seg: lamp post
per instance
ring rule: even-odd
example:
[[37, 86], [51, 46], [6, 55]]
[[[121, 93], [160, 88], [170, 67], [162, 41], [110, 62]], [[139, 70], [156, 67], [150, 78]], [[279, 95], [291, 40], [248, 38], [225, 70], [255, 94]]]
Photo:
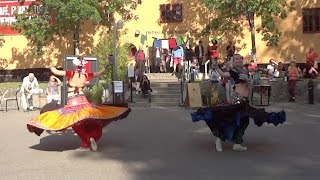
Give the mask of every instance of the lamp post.
[[117, 33], [118, 35], [117, 30], [124, 28], [123, 27], [123, 23], [120, 19], [119, 21], [115, 22], [114, 29], [114, 56], [113, 71], [113, 80], [117, 80], [118, 79], [117, 74], [117, 44], [118, 46], [117, 37]]
[[[112, 77], [112, 81], [116, 81], [118, 80], [117, 73], [117, 44], [118, 46], [117, 37], [117, 32], [118, 30], [123, 28], [123, 23], [120, 19], [119, 21], [115, 21], [114, 28], [114, 54], [113, 59], [114, 57], [113, 68]], [[113, 99], [113, 103], [118, 103], [120, 99], [118, 98], [120, 98], [118, 92], [117, 95], [114, 91], [115, 91], [115, 82], [113, 82]]]

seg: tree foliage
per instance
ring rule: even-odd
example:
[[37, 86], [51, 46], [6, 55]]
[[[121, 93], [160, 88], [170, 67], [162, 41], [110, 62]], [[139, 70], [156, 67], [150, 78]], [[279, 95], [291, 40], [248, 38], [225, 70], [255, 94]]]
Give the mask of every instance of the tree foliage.
[[[106, 62], [106, 56], [110, 54], [114, 54], [114, 39], [112, 35], [108, 34], [105, 37], [101, 38], [99, 43], [92, 49], [92, 54], [93, 54], [98, 57], [100, 67], [104, 67]], [[119, 77], [119, 80], [123, 80], [124, 81], [127, 76], [127, 66], [129, 51], [129, 46], [125, 44], [124, 45], [120, 45], [117, 49], [117, 68], [118, 66], [117, 74], [118, 72], [117, 77]], [[111, 81], [112, 74], [112, 70], [111, 66], [108, 70], [101, 78], [105, 83], [110, 83]]]
[[[241, 32], [241, 24], [238, 18], [244, 17], [250, 30], [255, 30], [261, 33], [263, 37], [262, 40], [266, 41], [268, 46], [278, 46], [279, 39], [282, 34], [277, 26], [279, 20], [287, 18], [288, 13], [294, 10], [296, 5], [296, 0], [202, 0], [208, 9], [214, 11], [214, 18], [210, 22], [203, 30], [201, 35], [208, 34], [213, 30], [218, 34], [222, 35], [227, 32], [234, 34]], [[257, 27], [254, 27], [254, 17], [261, 18], [261, 26]]]
[[[133, 0], [40, 0], [41, 7], [41, 11], [35, 14], [34, 8], [30, 8], [22, 14], [16, 14], [17, 21], [14, 23], [13, 28], [18, 30], [36, 46], [41, 47], [53, 40], [56, 35], [61, 36], [74, 32], [80, 24], [88, 21], [97, 24], [111, 25], [112, 19], [109, 18], [115, 13], [122, 15], [122, 20], [129, 20], [137, 17], [133, 15], [132, 9], [135, 9], [141, 1]], [[21, 5], [25, 2], [22, 0]]]

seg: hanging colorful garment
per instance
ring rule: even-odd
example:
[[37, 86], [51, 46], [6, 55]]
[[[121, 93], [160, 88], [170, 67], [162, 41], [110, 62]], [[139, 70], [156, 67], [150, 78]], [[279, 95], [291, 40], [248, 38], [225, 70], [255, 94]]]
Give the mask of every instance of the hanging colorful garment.
[[174, 48], [177, 46], [177, 43], [175, 38], [171, 38], [167, 39], [169, 40], [169, 48], [173, 49]]
[[184, 44], [184, 40], [183, 40], [182, 36], [178, 36], [180, 37], [177, 37], [176, 42], [178, 46], [182, 46]]

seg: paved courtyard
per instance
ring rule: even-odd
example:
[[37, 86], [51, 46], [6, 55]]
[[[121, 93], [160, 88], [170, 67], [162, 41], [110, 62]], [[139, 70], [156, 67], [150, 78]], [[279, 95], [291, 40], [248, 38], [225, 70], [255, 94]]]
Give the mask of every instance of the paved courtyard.
[[28, 132], [26, 128], [26, 122], [32, 117], [39, 113], [38, 111], [25, 113], [13, 110], [6, 113], [0, 112], [0, 180], [11, 179], [79, 179], [128, 180], [175, 180], [251, 179], [320, 179], [320, 146], [318, 138], [320, 137], [320, 105], [310, 105], [303, 103], [284, 103], [274, 105], [266, 109], [271, 110], [279, 110], [283, 108], [287, 111], [287, 122], [283, 125], [276, 127], [269, 125], [265, 125], [259, 128], [251, 123], [245, 136], [245, 145], [249, 147], [247, 152], [233, 152], [231, 144], [225, 144], [223, 153], [215, 152], [214, 139], [209, 129], [204, 122], [193, 123], [189, 115], [190, 110], [179, 108], [135, 108], [127, 119], [115, 122], [105, 128], [103, 137], [98, 143], [98, 152], [80, 152], [75, 150], [81, 143], [71, 130], [62, 135], [56, 134], [52, 135], [45, 133], [39, 137]]

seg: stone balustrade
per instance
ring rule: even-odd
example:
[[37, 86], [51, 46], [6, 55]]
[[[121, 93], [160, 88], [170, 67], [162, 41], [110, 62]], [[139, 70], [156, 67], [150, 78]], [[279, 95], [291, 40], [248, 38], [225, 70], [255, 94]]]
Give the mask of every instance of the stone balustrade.
[[[288, 81], [284, 81], [282, 78], [278, 78], [276, 81], [272, 82], [269, 81], [269, 79], [261, 79], [260, 84], [263, 85], [270, 85], [271, 87], [271, 92], [270, 101], [271, 103], [276, 102], [288, 102], [289, 100], [288, 87]], [[308, 85], [309, 79], [300, 79], [297, 81], [296, 90], [296, 101], [308, 101]], [[211, 87], [212, 89], [212, 83], [204, 81], [203, 82], [199, 82], [201, 85], [201, 90], [202, 98], [205, 99], [210, 99], [212, 92]], [[314, 101], [315, 103], [320, 102], [320, 79], [315, 79], [313, 80], [314, 84]], [[219, 98], [220, 100], [224, 100], [225, 96], [225, 89], [219, 84], [214, 84], [215, 87], [219, 94]], [[253, 101], [258, 102], [260, 101], [260, 94], [258, 93], [253, 93]], [[267, 100], [267, 93], [263, 93], [263, 103], [265, 104]]]

